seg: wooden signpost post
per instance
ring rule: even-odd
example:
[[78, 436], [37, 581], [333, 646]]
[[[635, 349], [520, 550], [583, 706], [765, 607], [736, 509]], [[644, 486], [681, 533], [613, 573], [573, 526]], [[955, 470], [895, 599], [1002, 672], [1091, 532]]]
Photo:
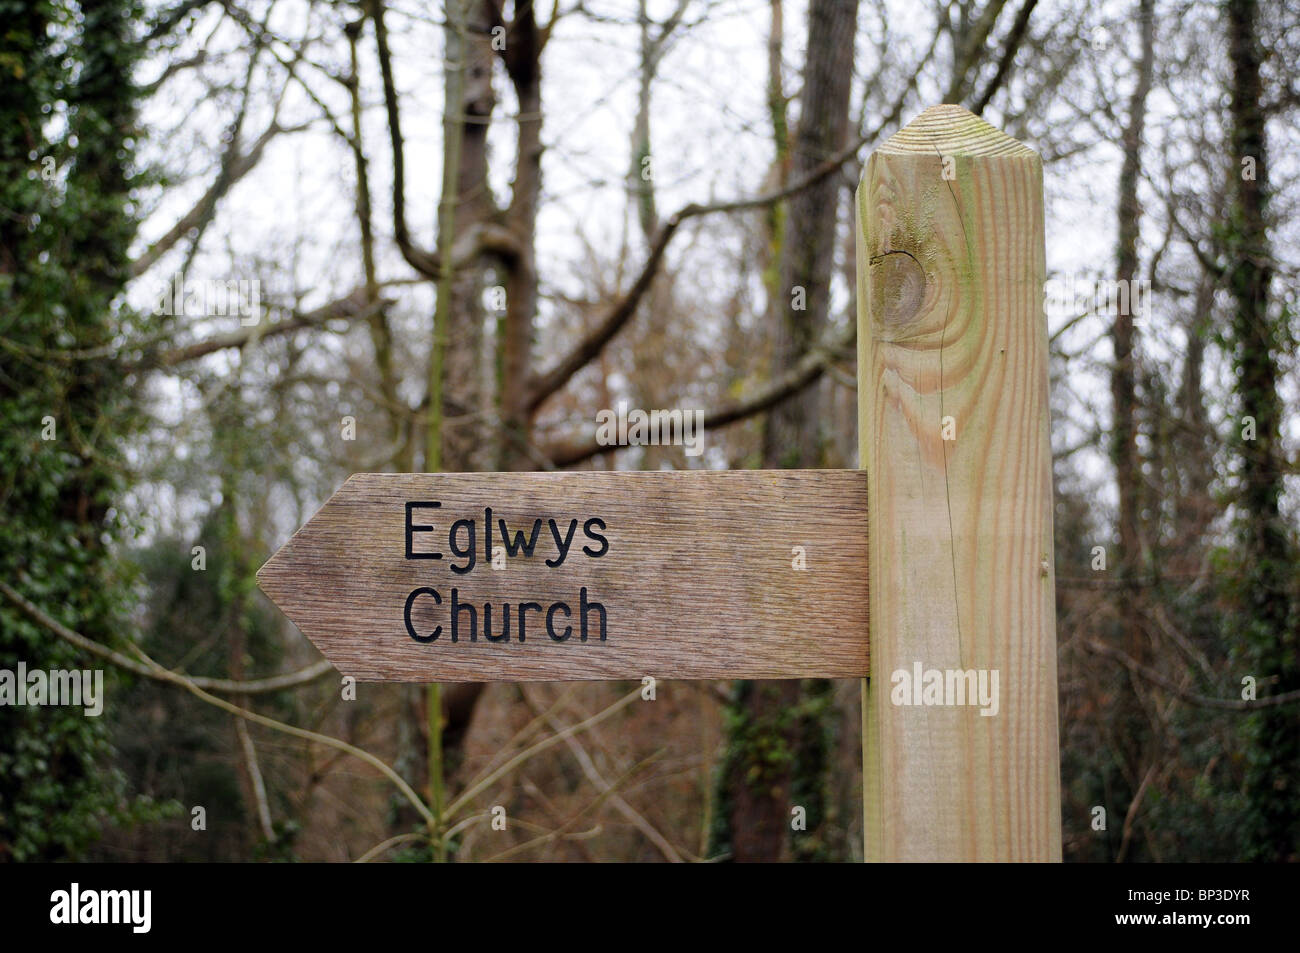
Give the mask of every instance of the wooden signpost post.
[[[872, 154], [858, 190], [858, 352], [860, 465], [868, 472], [872, 678], [864, 686], [864, 806], [869, 860], [1059, 860], [1061, 848], [1047, 332], [1043, 301], [1045, 262], [1041, 162], [1034, 152], [957, 106], [938, 106], [926, 111]], [[902, 704], [891, 674], [920, 666], [921, 671], [998, 673], [998, 714], [963, 705]]]
[[423, 681], [863, 677], [864, 819], [869, 860], [1059, 860], [1061, 851], [1046, 323], [1041, 300], [1045, 271], [1041, 165], [1036, 154], [958, 106], [938, 106], [926, 111], [872, 154], [857, 195], [860, 470], [394, 474], [357, 474], [260, 570], [259, 585], [343, 673], [364, 680]]

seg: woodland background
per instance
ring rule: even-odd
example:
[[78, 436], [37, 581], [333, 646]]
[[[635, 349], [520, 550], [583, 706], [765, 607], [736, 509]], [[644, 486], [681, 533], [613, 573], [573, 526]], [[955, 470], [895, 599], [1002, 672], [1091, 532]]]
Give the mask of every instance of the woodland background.
[[[1277, 0], [1044, 0], [361, 0], [0, 0], [0, 668], [108, 668], [107, 712], [7, 707], [0, 715], [0, 860], [853, 860], [862, 854], [857, 682], [661, 683], [654, 703], [632, 697], [639, 684], [364, 686], [344, 701], [337, 674], [255, 588], [254, 571], [352, 471], [856, 465], [852, 194], [869, 151], [929, 104], [960, 103], [1042, 153], [1051, 278], [1150, 282], [1146, 315], [1051, 309], [1064, 853], [1072, 861], [1295, 860], [1300, 852], [1300, 693], [1296, 324], [1300, 7]], [[606, 452], [594, 443], [594, 413], [625, 398], [632, 407], [705, 408], [708, 451], [699, 459], [667, 446]], [[258, 281], [263, 317], [155, 313], [159, 290], [180, 273], [187, 281]], [[790, 805], [808, 809], [808, 831], [790, 831]], [[487, 811], [505, 806], [509, 829], [492, 831]], [[1243, 677], [1257, 679], [1258, 700], [1242, 699]]]

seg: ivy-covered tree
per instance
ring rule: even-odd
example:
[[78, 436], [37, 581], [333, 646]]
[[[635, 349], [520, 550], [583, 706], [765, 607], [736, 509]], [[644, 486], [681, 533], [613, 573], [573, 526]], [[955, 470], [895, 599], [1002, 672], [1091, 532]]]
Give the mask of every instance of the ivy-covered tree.
[[[1270, 220], [1264, 54], [1260, 38], [1261, 12], [1255, 0], [1231, 0], [1225, 7], [1231, 66], [1229, 114], [1235, 177], [1224, 241], [1228, 254], [1226, 281], [1233, 303], [1228, 341], [1236, 375], [1240, 417], [1237, 445], [1240, 461], [1237, 525], [1239, 543], [1236, 564], [1224, 575], [1234, 580], [1232, 596], [1239, 617], [1234, 630], [1241, 633], [1239, 658], [1246, 671], [1276, 694], [1300, 688], [1300, 601], [1297, 583], [1300, 567], [1294, 538], [1281, 510], [1286, 464], [1281, 435], [1284, 406], [1282, 398], [1280, 356], [1295, 347], [1286, 305], [1275, 306], [1270, 291], [1276, 269], [1269, 237]], [[1292, 706], [1265, 708], [1247, 718], [1248, 761], [1246, 774], [1247, 814], [1246, 859], [1290, 862], [1300, 857], [1300, 715]]]
[[[131, 320], [122, 298], [135, 222], [131, 210], [135, 98], [132, 76], [139, 46], [135, 0], [0, 0], [0, 257], [0, 445], [0, 578], [86, 636], [111, 643], [125, 588], [114, 572], [109, 546], [123, 530], [113, 505], [124, 473], [119, 450], [133, 418], [127, 374], [106, 353]], [[107, 724], [75, 707], [9, 707], [0, 718], [0, 860], [75, 858], [96, 836], [105, 820], [122, 808], [121, 785], [107, 767]], [[0, 669], [80, 669], [91, 662], [5, 605], [0, 608]]]

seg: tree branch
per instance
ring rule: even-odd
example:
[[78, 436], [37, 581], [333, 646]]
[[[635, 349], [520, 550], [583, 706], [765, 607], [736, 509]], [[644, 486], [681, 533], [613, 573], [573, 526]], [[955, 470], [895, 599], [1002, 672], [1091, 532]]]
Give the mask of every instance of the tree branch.
[[609, 308], [604, 318], [563, 358], [551, 369], [530, 380], [526, 407], [534, 413], [546, 399], [565, 385], [573, 375], [598, 355], [608, 343], [634, 315], [641, 299], [649, 288], [673, 236], [683, 223], [691, 219], [713, 214], [747, 211], [771, 205], [807, 189], [838, 170], [877, 134], [873, 132], [865, 135], [800, 178], [780, 189], [749, 198], [703, 205], [692, 203], [679, 210], [660, 228], [641, 271], [627, 292]]
[[165, 668], [145, 654], [139, 647], [134, 648], [144, 662], [137, 662], [70, 629], [48, 615], [15, 591], [6, 582], [0, 581], [0, 592], [33, 620], [62, 639], [120, 667], [151, 679], [180, 686], [207, 703], [246, 720], [301, 739], [321, 744], [352, 755], [375, 768], [389, 780], [416, 809], [423, 819], [432, 826], [434, 819], [428, 808], [415, 792], [399, 774], [381, 759], [355, 746], [336, 738], [305, 729], [241, 708], [226, 700], [210, 694], [199, 685], [201, 679], [192, 678]]
[[1025, 0], [1019, 11], [1008, 35], [1004, 49], [995, 73], [971, 110], [975, 115], [980, 116], [1003, 84], [1008, 75], [1016, 53], [1022, 44], [1032, 12], [1038, 0]]
[[967, 87], [970, 74], [979, 62], [983, 54], [986, 42], [1006, 4], [1006, 0], [990, 0], [967, 34], [949, 86], [942, 100], [945, 103], [960, 103], [963, 90]]
[[319, 327], [333, 320], [354, 321], [360, 319], [367, 319], [390, 303], [385, 301], [369, 302], [366, 288], [356, 288], [345, 297], [329, 302], [309, 312], [300, 313], [265, 326], [258, 324], [182, 346], [168, 349], [147, 348], [139, 360], [127, 363], [127, 369], [136, 371], [166, 368], [193, 361], [218, 351], [233, 348], [240, 348], [253, 341], [277, 337], [302, 329]]
[[1093, 640], [1081, 639], [1081, 644], [1089, 651], [1120, 663], [1130, 671], [1170, 692], [1182, 700], [1199, 707], [1219, 710], [1248, 711], [1300, 702], [1300, 689], [1252, 700], [1222, 699], [1202, 695], [1185, 690], [1168, 678], [1142, 664], [1120, 650]]
[[433, 825], [435, 821], [428, 808], [406, 781], [384, 761], [362, 749], [336, 738], [294, 726], [239, 707], [224, 699], [208, 694], [188, 679], [168, 672], [144, 656], [160, 673], [160, 679], [180, 685], [199, 698], [223, 710], [252, 722], [310, 742], [318, 743], [352, 755], [373, 767], [386, 777], [412, 805], [428, 824]]
[[306, 684], [336, 670], [331, 663], [323, 659], [299, 671], [257, 680], [237, 681], [188, 675], [164, 669], [168, 677], [164, 678], [156, 671], [100, 643], [81, 635], [49, 616], [3, 581], [0, 581], [0, 593], [32, 620], [52, 633], [89, 653], [137, 675], [158, 680], [171, 681], [182, 679], [199, 688], [228, 694], [249, 696], [276, 692]]
[[[762, 412], [817, 381], [844, 348], [851, 346], [856, 339], [856, 325], [851, 323], [850, 327], [825, 345], [812, 349], [782, 375], [764, 386], [745, 399], [705, 413], [704, 424], [705, 429], [714, 429], [729, 425]], [[623, 449], [619, 446], [598, 444], [593, 437], [590, 442], [559, 444], [539, 451], [556, 467], [572, 466], [593, 457]]]
[[629, 705], [640, 697], [642, 689], [638, 687], [601, 711], [580, 722], [544, 739], [521, 752], [466, 789], [445, 809], [444, 818], [452, 818], [476, 796], [530, 758], [574, 735], [593, 727]]

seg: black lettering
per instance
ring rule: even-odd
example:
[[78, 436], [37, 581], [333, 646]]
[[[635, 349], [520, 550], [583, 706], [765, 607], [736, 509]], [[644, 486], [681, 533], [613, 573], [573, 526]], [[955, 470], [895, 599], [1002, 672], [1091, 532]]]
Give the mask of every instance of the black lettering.
[[405, 506], [405, 559], [441, 559], [443, 554], [436, 552], [416, 553], [413, 548], [413, 535], [417, 532], [431, 532], [435, 528], [431, 525], [413, 524], [412, 517], [414, 508], [439, 508], [441, 504], [436, 501], [406, 501]]
[[601, 530], [607, 529], [605, 522], [599, 518], [589, 518], [584, 525], [584, 532], [588, 538], [601, 544], [599, 551], [593, 552], [589, 546], [583, 546], [583, 552], [592, 558], [598, 558], [604, 555], [609, 549], [609, 543], [604, 535], [592, 531], [593, 525], [598, 525]]
[[588, 612], [593, 609], [598, 610], [600, 619], [600, 641], [604, 642], [606, 638], [606, 629], [607, 617], [605, 607], [600, 603], [587, 601], [587, 588], [583, 586], [580, 590], [580, 618], [581, 628], [580, 641], [584, 642], [588, 641]]
[[461, 611], [467, 611], [469, 615], [470, 642], [477, 642], [477, 613], [473, 605], [469, 603], [463, 603], [458, 600], [458, 589], [453, 587], [451, 591], [451, 641], [454, 643], [458, 641], [459, 625], [459, 616]]
[[[463, 575], [469, 572], [475, 567], [476, 559], [477, 540], [473, 519], [462, 518], [457, 520], [452, 524], [449, 536], [449, 547], [456, 557], [469, 560], [462, 566], [451, 565], [451, 570], [455, 573]], [[458, 534], [461, 529], [467, 530], [468, 543], [467, 548], [463, 550], [458, 543]]]
[[553, 641], [562, 642], [569, 638], [572, 632], [572, 625], [566, 625], [562, 635], [556, 635], [553, 623], [553, 617], [557, 610], [562, 610], [565, 618], [571, 618], [571, 610], [567, 603], [561, 602], [556, 602], [551, 605], [547, 611], [546, 616], [546, 621], [548, 634]]
[[555, 519], [549, 519], [548, 524], [555, 541], [558, 553], [558, 560], [554, 561], [548, 558], [545, 564], [552, 568], [557, 568], [564, 562], [571, 545], [578, 524], [576, 519], [570, 521], [567, 537], [562, 540]]
[[412, 639], [421, 643], [429, 643], [438, 639], [442, 630], [442, 625], [436, 626], [432, 633], [426, 637], [417, 634], [412, 623], [412, 607], [417, 597], [423, 594], [428, 594], [433, 596], [436, 605], [441, 605], [442, 601], [437, 591], [429, 587], [420, 587], [415, 589], [408, 595], [405, 605], [404, 618], [407, 631]]
[[532, 602], [520, 603], [518, 617], [519, 641], [522, 643], [526, 641], [525, 626], [526, 628], [526, 612], [530, 609], [540, 612], [544, 609], [540, 603]]
[[512, 542], [509, 536], [505, 520], [498, 520], [502, 539], [506, 547], [507, 555], [513, 557], [521, 550], [527, 558], [532, 556], [541, 527], [542, 521], [538, 519], [534, 521], [531, 538], [526, 542], [522, 531], [517, 531]]
[[510, 616], [510, 604], [506, 603], [502, 605], [503, 619], [502, 633], [498, 636], [493, 634], [491, 619], [491, 603], [484, 603], [484, 630], [485, 638], [492, 643], [509, 642]]

